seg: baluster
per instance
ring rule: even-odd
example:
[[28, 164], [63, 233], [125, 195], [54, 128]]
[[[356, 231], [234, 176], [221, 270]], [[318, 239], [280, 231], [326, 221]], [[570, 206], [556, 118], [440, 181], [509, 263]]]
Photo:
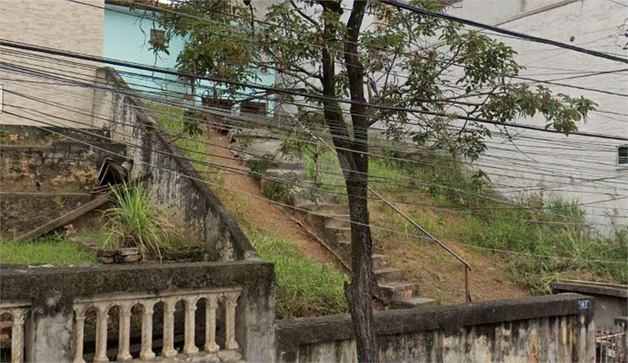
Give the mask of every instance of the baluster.
[[164, 299], [164, 315], [163, 338], [163, 342], [162, 357], [168, 358], [176, 356], [178, 354], [174, 348], [174, 316], [176, 309], [176, 302], [179, 300], [175, 297], [176, 298], [168, 298]]
[[218, 295], [214, 294], [209, 294], [206, 299], [206, 323], [205, 327], [206, 329], [205, 333], [206, 333], [205, 351], [212, 353], [218, 352], [220, 348], [216, 343], [216, 311], [218, 304]]
[[125, 302], [118, 305], [119, 307], [119, 335], [118, 350], [117, 361], [125, 361], [130, 360], [133, 358], [129, 351], [130, 345], [130, 331], [131, 309], [134, 302]]
[[155, 354], [152, 349], [153, 331], [153, 320], [154, 306], [157, 302], [157, 299], [149, 301], [142, 301], [143, 308], [142, 323], [141, 347], [140, 358], [142, 361], [146, 361], [155, 357]]
[[75, 305], [74, 308], [76, 315], [75, 341], [74, 348], [74, 363], [86, 363], [83, 356], [84, 338], [84, 332], [85, 314], [87, 305]]
[[95, 305], [97, 309], [96, 339], [96, 349], [94, 361], [96, 363], [104, 363], [109, 361], [106, 354], [107, 352], [107, 332], [108, 312], [110, 307], [108, 303], [96, 303]]
[[225, 304], [226, 318], [225, 341], [225, 349], [230, 350], [234, 350], [239, 348], [239, 345], [235, 339], [235, 319], [237, 303], [237, 300], [241, 292], [229, 292], [224, 294]]
[[185, 319], [184, 344], [183, 353], [188, 355], [192, 355], [198, 353], [199, 351], [195, 344], [195, 316], [197, 297], [188, 297], [184, 299], [185, 307]]
[[11, 353], [11, 363], [23, 363], [24, 337], [24, 319], [28, 309], [22, 309], [18, 308], [12, 310], [12, 326]]

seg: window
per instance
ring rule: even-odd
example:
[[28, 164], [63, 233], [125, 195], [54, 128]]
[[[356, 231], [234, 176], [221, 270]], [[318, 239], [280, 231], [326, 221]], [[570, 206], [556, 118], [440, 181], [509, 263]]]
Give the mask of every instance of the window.
[[165, 34], [163, 30], [155, 29], [151, 29], [150, 32], [150, 43], [154, 44], [157, 43], [164, 43], [165, 38]]
[[628, 165], [628, 146], [621, 146], [617, 148], [617, 161], [619, 165]]
[[207, 107], [211, 108], [215, 108], [227, 110], [231, 111], [234, 101], [216, 98], [206, 97], [202, 97], [202, 104]]
[[266, 115], [266, 103], [259, 102], [243, 101], [241, 104], [241, 113], [244, 114], [251, 114]]

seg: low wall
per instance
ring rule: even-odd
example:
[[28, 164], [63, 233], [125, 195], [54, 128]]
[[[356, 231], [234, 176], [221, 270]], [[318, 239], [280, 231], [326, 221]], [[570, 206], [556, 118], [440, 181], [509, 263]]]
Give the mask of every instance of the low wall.
[[602, 283], [585, 281], [560, 281], [552, 284], [552, 293], [579, 293], [594, 297], [596, 302], [595, 307], [595, 317], [597, 328], [611, 328], [615, 326], [615, 319], [619, 317], [624, 317], [628, 316], [628, 285], [623, 285]]
[[[575, 294], [562, 294], [523, 299], [454, 306], [375, 312], [375, 325], [379, 342], [380, 360], [384, 362], [571, 362], [593, 362], [595, 358], [595, 326], [593, 318], [593, 302], [591, 298]], [[277, 324], [277, 354], [279, 362], [357, 362], [350, 316], [346, 314], [326, 317], [280, 320]]]
[[[231, 214], [226, 209], [217, 197], [206, 185], [203, 178], [176, 147], [163, 128], [154, 120], [141, 101], [118, 74], [111, 68], [102, 68], [97, 71], [98, 83], [101, 87], [95, 89], [93, 114], [95, 123], [109, 130], [113, 140], [128, 145], [128, 151], [134, 162], [133, 172], [135, 176], [152, 171], [152, 180], [158, 202], [175, 210], [182, 220], [189, 235], [185, 237], [206, 242], [209, 259], [213, 261], [229, 261], [247, 258], [258, 259], [257, 254]], [[104, 118], [110, 122], [102, 122]]]
[[[88, 306], [99, 309], [97, 332], [102, 331], [105, 346], [100, 348], [97, 335], [96, 355], [99, 350], [117, 349], [119, 358], [123, 349], [129, 350], [128, 340], [125, 348], [121, 345], [107, 348], [107, 317], [111, 308], [128, 309], [135, 304], [142, 304], [148, 320], [152, 325], [152, 306], [160, 301], [174, 309], [175, 303], [185, 301], [186, 323], [186, 346], [194, 347], [194, 335], [188, 340], [188, 311], [192, 313], [191, 327], [196, 328], [193, 317], [198, 301], [212, 296], [225, 306], [214, 315], [226, 313], [225, 324], [227, 343], [219, 341], [215, 351], [201, 347], [199, 354], [241, 354], [244, 359], [250, 361], [274, 361], [274, 271], [271, 263], [248, 261], [230, 262], [129, 265], [98, 265], [85, 267], [46, 268], [10, 267], [4, 266], [0, 267], [0, 314], [13, 314], [13, 354], [21, 353], [22, 347], [26, 346], [26, 362], [63, 362], [80, 361], [83, 344], [74, 343], [83, 339], [82, 332], [77, 326], [84, 323], [85, 318], [80, 316]], [[142, 339], [142, 352], [152, 352], [149, 341]], [[164, 309], [164, 320], [173, 316], [174, 310]], [[229, 330], [234, 333], [236, 343], [229, 344]], [[24, 335], [23, 343], [16, 329]], [[173, 333], [173, 322], [170, 329], [170, 337]], [[142, 328], [146, 323], [142, 317]], [[123, 335], [121, 318], [120, 330]], [[229, 316], [229, 308], [234, 309]], [[157, 355], [165, 353], [156, 351]], [[167, 332], [164, 326], [164, 337]]]

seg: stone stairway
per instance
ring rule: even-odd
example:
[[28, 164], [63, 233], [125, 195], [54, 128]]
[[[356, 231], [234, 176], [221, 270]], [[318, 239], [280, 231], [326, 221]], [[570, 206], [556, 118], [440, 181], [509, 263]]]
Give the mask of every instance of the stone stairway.
[[[0, 132], [0, 237], [4, 239], [12, 239], [65, 214], [91, 201], [95, 198], [90, 192], [95, 184], [101, 165], [106, 158], [123, 159], [114, 155], [127, 153], [125, 145], [108, 141], [108, 133], [103, 130], [87, 130], [91, 135], [64, 128], [44, 128], [2, 125]], [[92, 211], [74, 222], [72, 227], [96, 229], [100, 227], [100, 212]]]
[[[338, 258], [346, 268], [350, 270], [351, 262], [351, 234], [349, 208], [347, 204], [340, 204], [334, 196], [325, 198], [317, 203], [298, 196], [298, 189], [290, 200], [281, 200], [297, 207], [290, 209], [292, 216], [312, 235], [334, 255]], [[244, 162], [250, 164], [264, 155], [268, 154], [277, 155], [277, 166], [267, 170], [260, 178], [260, 186], [264, 195], [271, 196], [269, 192], [278, 179], [284, 178], [288, 175], [299, 178], [304, 187], [313, 186], [312, 182], [308, 180], [304, 170], [302, 161], [295, 157], [278, 155], [282, 140], [268, 131], [254, 130], [250, 132], [241, 131], [237, 134], [232, 134], [232, 152]], [[386, 255], [375, 253], [372, 255], [373, 271], [378, 284], [380, 297], [387, 302], [389, 308], [409, 308], [421, 306], [430, 306], [440, 304], [437, 300], [420, 296], [420, 291], [418, 283], [405, 281], [405, 270], [390, 267]]]

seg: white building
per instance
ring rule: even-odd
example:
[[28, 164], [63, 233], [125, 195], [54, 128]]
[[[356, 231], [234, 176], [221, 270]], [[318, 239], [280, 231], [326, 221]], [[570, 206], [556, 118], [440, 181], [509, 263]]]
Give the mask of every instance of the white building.
[[[599, 230], [607, 233], [613, 230], [613, 224], [628, 225], [628, 150], [626, 141], [590, 137], [570, 136], [522, 129], [510, 128], [509, 136], [493, 128], [493, 138], [488, 142], [489, 148], [478, 164], [500, 188], [503, 195], [510, 196], [525, 191], [543, 190], [571, 201], [577, 201], [585, 212], [588, 220]], [[497, 25], [502, 28], [628, 58], [628, 0], [464, 0], [449, 12], [454, 15], [481, 22]], [[597, 103], [597, 111], [590, 113], [587, 123], [579, 123], [579, 131], [628, 138], [628, 66], [623, 63], [538, 43], [495, 36], [516, 49], [518, 63], [526, 67], [520, 76], [564, 85], [543, 84], [556, 94], [562, 93], [575, 97], [583, 96]], [[543, 116], [524, 119], [515, 122], [541, 126], [545, 125]]]

